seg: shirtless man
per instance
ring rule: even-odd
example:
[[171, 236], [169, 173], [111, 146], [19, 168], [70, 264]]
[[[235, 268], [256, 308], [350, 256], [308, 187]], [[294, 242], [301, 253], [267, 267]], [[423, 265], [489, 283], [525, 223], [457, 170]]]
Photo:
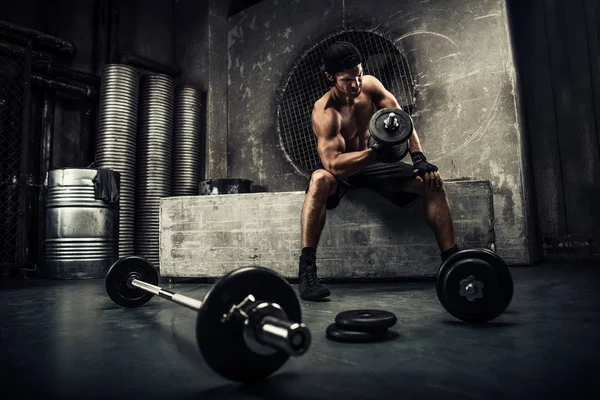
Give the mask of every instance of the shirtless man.
[[318, 141], [318, 152], [324, 168], [313, 171], [307, 188], [301, 216], [301, 237], [302, 251], [299, 264], [299, 293], [303, 300], [322, 300], [330, 295], [330, 290], [320, 284], [317, 278], [316, 250], [325, 222], [326, 210], [335, 208], [349, 189], [360, 188], [372, 189], [398, 205], [405, 205], [420, 197], [423, 199], [426, 219], [435, 235], [443, 261], [459, 250], [456, 245], [450, 208], [442, 180], [437, 167], [427, 162], [422, 150], [417, 134], [414, 128], [409, 140], [409, 150], [413, 165], [402, 162], [382, 163], [377, 161], [380, 154], [387, 149], [368, 147], [368, 124], [376, 108], [400, 108], [396, 99], [376, 77], [363, 74], [361, 54], [355, 46], [347, 42], [338, 42], [330, 47], [324, 54], [325, 75], [333, 87], [315, 103], [312, 113], [312, 126]]

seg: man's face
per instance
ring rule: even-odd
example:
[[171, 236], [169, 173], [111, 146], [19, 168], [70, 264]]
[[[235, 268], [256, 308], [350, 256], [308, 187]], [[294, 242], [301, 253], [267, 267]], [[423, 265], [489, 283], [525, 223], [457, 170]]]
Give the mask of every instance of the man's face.
[[337, 88], [343, 93], [352, 98], [358, 97], [360, 93], [362, 85], [362, 81], [364, 72], [361, 64], [359, 64], [353, 68], [336, 74], [334, 79], [334, 83]]

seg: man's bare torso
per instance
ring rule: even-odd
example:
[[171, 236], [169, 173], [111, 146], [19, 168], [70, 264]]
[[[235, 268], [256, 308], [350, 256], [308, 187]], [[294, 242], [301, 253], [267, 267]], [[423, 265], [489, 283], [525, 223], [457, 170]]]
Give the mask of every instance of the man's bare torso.
[[320, 99], [316, 101], [314, 108], [317, 116], [324, 116], [321, 118], [330, 118], [331, 113], [325, 113], [324, 110], [331, 109], [335, 111], [334, 115], [341, 117], [341, 126], [340, 133], [344, 140], [345, 144], [345, 148], [341, 149], [342, 153], [363, 150], [367, 148], [368, 130], [369, 121], [374, 113], [374, 107], [372, 97], [369, 91], [369, 80], [370, 76], [366, 75], [364, 78], [361, 93], [357, 98], [351, 100], [349, 104], [344, 104], [333, 96], [331, 90], [324, 94]]

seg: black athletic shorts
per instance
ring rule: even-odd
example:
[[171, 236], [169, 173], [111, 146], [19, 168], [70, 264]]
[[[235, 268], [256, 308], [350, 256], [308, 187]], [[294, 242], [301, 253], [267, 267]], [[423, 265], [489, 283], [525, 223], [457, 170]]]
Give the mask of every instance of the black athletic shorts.
[[[399, 187], [413, 180], [414, 178], [412, 165], [404, 162], [388, 163], [382, 163], [378, 162], [362, 169], [357, 173], [344, 179], [338, 181], [336, 192], [328, 198], [326, 208], [330, 210], [336, 208], [339, 204], [341, 200], [349, 190], [363, 188], [371, 189], [399, 206], [407, 205], [419, 197], [417, 194], [399, 191]], [[310, 186], [310, 178], [305, 191], [306, 194]]]

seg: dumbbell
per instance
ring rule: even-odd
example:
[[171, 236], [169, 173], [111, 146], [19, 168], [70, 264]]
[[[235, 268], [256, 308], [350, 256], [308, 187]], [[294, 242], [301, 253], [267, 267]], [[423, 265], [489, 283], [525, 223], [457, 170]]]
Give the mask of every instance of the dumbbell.
[[409, 146], [408, 140], [412, 133], [413, 129], [413, 123], [411, 118], [406, 112], [401, 109], [391, 108], [385, 108], [377, 111], [371, 118], [369, 124], [369, 128], [370, 136], [368, 140], [368, 146], [372, 147], [375, 142], [379, 142], [383, 148], [383, 152], [377, 160], [386, 163], [390, 163], [399, 161], [405, 157], [408, 152]]
[[452, 255], [441, 265], [436, 277], [436, 293], [441, 304], [451, 315], [466, 322], [475, 323], [482, 323], [490, 321], [502, 314], [511, 303], [514, 291], [512, 277], [507, 266], [500, 256], [488, 249], [482, 248], [475, 248], [462, 250]]
[[252, 266], [236, 269], [218, 280], [201, 301], [157, 287], [159, 279], [158, 271], [150, 262], [138, 256], [128, 256], [117, 260], [109, 269], [105, 282], [107, 294], [116, 304], [129, 308], [140, 307], [156, 295], [197, 312], [195, 327], [196, 344], [204, 361], [215, 372], [226, 379], [246, 383], [262, 380], [278, 370], [292, 356], [302, 356], [308, 349], [311, 342], [310, 330], [301, 321], [301, 308], [299, 300], [291, 285], [277, 273], [264, 267]]

